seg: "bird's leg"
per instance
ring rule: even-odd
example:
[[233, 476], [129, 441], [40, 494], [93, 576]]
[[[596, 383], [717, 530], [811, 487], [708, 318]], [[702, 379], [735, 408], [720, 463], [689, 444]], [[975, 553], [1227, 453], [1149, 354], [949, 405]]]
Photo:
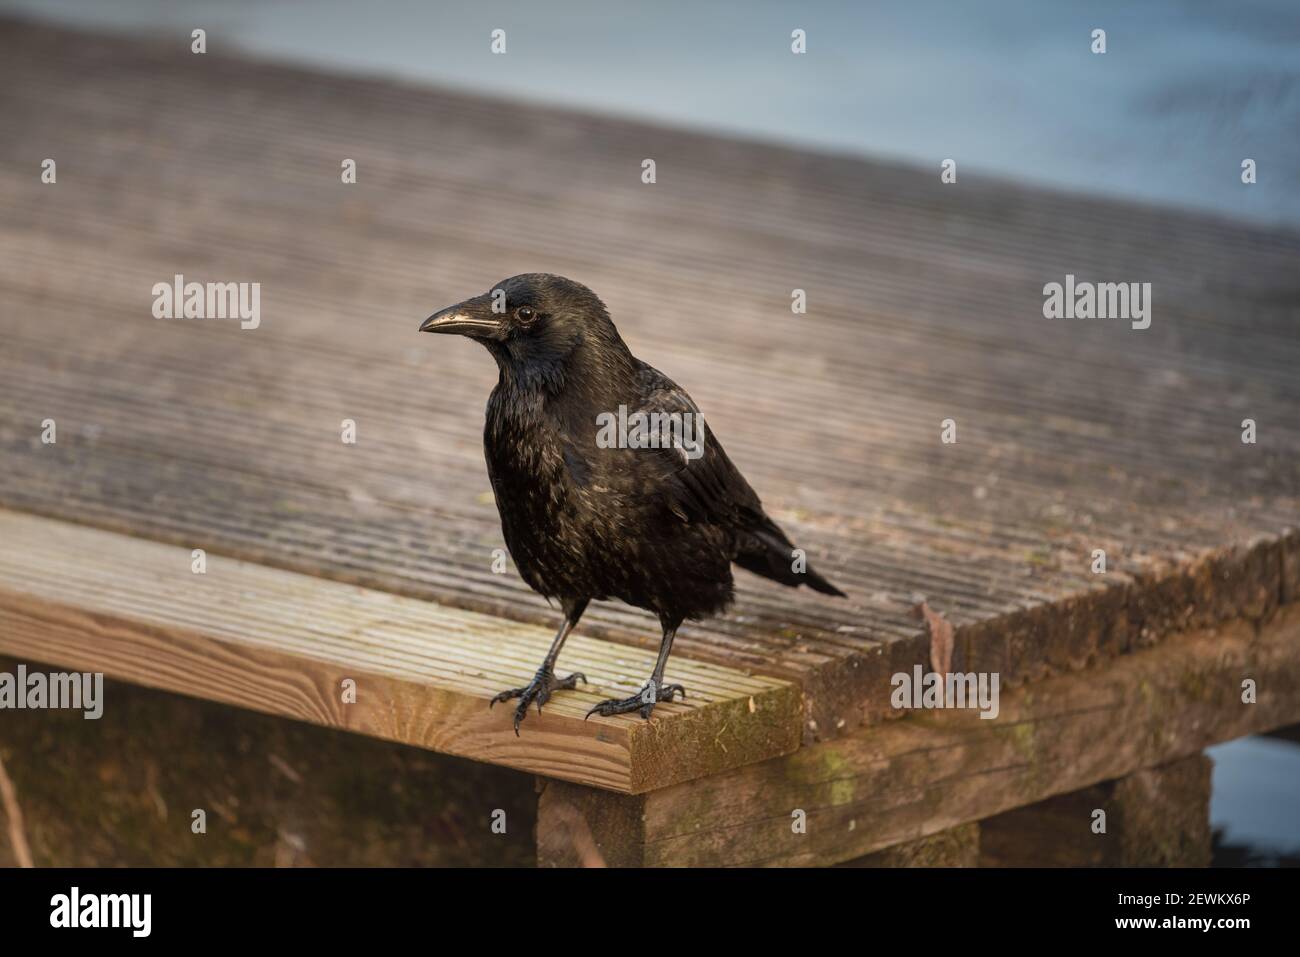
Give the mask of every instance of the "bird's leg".
[[655, 668], [650, 678], [637, 695], [624, 699], [609, 699], [601, 702], [588, 712], [588, 717], [593, 713], [607, 716], [637, 711], [643, 719], [649, 719], [657, 701], [671, 701], [677, 693], [684, 699], [687, 693], [681, 684], [663, 684], [663, 674], [677, 630], [681, 622], [680, 618], [669, 618], [661, 616], [663, 635]]
[[501, 692], [492, 699], [489, 706], [518, 697], [520, 701], [514, 712], [514, 729], [518, 737], [520, 724], [526, 715], [528, 706], [535, 702], [539, 715], [544, 703], [548, 701], [554, 691], [574, 688], [579, 681], [586, 683], [585, 675], [576, 672], [560, 680], [554, 673], [554, 666], [564, 642], [577, 624], [589, 602], [585, 600], [567, 603], [564, 607], [565, 617], [544, 660], [530, 683], [526, 686]]

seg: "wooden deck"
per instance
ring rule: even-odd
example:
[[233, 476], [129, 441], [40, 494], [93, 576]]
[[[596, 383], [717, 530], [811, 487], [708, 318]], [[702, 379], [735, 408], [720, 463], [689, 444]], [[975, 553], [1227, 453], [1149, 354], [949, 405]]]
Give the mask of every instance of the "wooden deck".
[[634, 694], [654, 664], [654, 653], [577, 636], [566, 650], [566, 666], [591, 675], [592, 684], [550, 701], [541, 717], [530, 715], [526, 738], [514, 734], [508, 707], [490, 711], [484, 705], [498, 690], [525, 682], [551, 643], [544, 631], [493, 617], [216, 556], [204, 574], [193, 574], [189, 550], [0, 510], [0, 624], [5, 652], [265, 712], [301, 719], [618, 791], [640, 792], [792, 751], [800, 741], [799, 690], [780, 680], [745, 675], [707, 663], [684, 661], [675, 672], [692, 683], [690, 699], [664, 705], [661, 720], [651, 723], [591, 717], [585, 713], [603, 698]]
[[[337, 77], [188, 50], [188, 44], [100, 37], [0, 20], [0, 509], [0, 651], [423, 745], [620, 792], [642, 792], [842, 739], [858, 748], [889, 713], [889, 675], [931, 661], [930, 638], [912, 610], [920, 597], [957, 627], [951, 669], [999, 672], [1006, 688], [1108, 667], [1112, 659], [1219, 627], [1261, 627], [1300, 595], [1300, 235], [969, 177], [945, 187], [935, 170], [916, 170], [365, 79]], [[648, 615], [613, 603], [590, 609], [561, 663], [587, 672], [593, 687], [560, 697], [516, 739], [488, 693], [528, 678], [558, 615], [511, 573], [493, 574], [493, 550], [504, 547], [481, 453], [481, 411], [496, 372], [477, 346], [415, 333], [428, 312], [519, 271], [561, 272], [598, 291], [633, 350], [687, 387], [770, 511], [849, 600], [791, 591], [738, 571], [738, 603], [728, 616], [683, 629], [668, 673], [700, 695], [640, 719], [578, 720], [585, 703], [640, 682], [659, 635]], [[1065, 278], [1153, 283], [1153, 324], [1044, 320], [1042, 287]], [[180, 274], [193, 281], [261, 282], [261, 325], [152, 319], [152, 286]], [[366, 674], [383, 692], [351, 713], [332, 706], [331, 681]], [[1300, 638], [1289, 630], [1281, 668], [1300, 668]], [[209, 552], [208, 575], [190, 574], [189, 549]], [[790, 314], [793, 288], [807, 290], [808, 315]], [[357, 160], [357, 184], [340, 183], [342, 159]], [[641, 184], [643, 158], [656, 159], [658, 183]], [[40, 181], [44, 157], [58, 161], [57, 184]], [[1257, 422], [1258, 443], [1241, 443], [1242, 419]], [[341, 420], [356, 421], [357, 444], [340, 442]], [[1096, 548], [1108, 553], [1106, 575], [1089, 570]], [[56, 420], [57, 443], [41, 443], [43, 420]], [[1300, 721], [1288, 699], [1271, 723]], [[942, 420], [952, 418], [958, 441], [941, 443]]]

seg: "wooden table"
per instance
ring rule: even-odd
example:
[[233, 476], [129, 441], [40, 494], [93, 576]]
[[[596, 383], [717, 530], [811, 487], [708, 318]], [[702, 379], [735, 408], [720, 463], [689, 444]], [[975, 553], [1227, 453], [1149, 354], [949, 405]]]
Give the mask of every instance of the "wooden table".
[[[1207, 744], [1300, 721], [1300, 416], [1300, 236], [1194, 215], [1036, 189], [961, 173], [957, 185], [922, 170], [189, 51], [188, 38], [138, 40], [4, 21], [0, 23], [0, 509], [0, 653], [519, 769], [543, 778], [537, 840], [543, 863], [582, 860], [578, 843], [612, 863], [827, 863], [849, 860], [1194, 754]], [[415, 332], [428, 313], [519, 271], [567, 274], [601, 293], [632, 350], [688, 388], [773, 515], [850, 599], [840, 602], [738, 573], [738, 601], [729, 615], [682, 629], [668, 673], [694, 694], [639, 718], [582, 719], [592, 702], [639, 687], [659, 641], [650, 616], [618, 604], [593, 606], [561, 661], [593, 682], [556, 698], [515, 737], [507, 709], [487, 709], [490, 693], [528, 678], [548, 643], [558, 614], [493, 557], [504, 546], [481, 454], [482, 409], [496, 372], [479, 347]], [[891, 677], [918, 664], [1001, 676], [1000, 718], [951, 711], [900, 713], [890, 706]], [[1042, 287], [1066, 278], [1152, 283], [1153, 322], [1044, 319]], [[260, 282], [261, 322], [154, 319], [152, 286], [179, 275], [196, 282]], [[917, 617], [919, 601], [953, 626], [952, 641]], [[1257, 704], [1240, 703], [1243, 679], [1257, 681]], [[807, 315], [790, 311], [793, 289], [806, 290]], [[42, 159], [57, 161], [57, 182], [41, 182]], [[640, 181], [645, 157], [656, 160], [657, 183]], [[356, 160], [356, 183], [341, 182], [343, 160]], [[807, 833], [791, 832], [793, 811], [806, 811]]]

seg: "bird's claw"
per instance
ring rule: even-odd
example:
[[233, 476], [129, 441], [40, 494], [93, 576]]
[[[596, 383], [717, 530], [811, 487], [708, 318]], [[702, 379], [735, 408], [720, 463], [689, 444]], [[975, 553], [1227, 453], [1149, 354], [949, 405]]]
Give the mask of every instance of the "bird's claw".
[[503, 691], [494, 696], [489, 703], [490, 709], [497, 703], [507, 701], [517, 697], [520, 701], [515, 710], [513, 722], [515, 733], [519, 736], [519, 725], [526, 715], [530, 704], [535, 703], [540, 716], [543, 704], [548, 701], [555, 691], [575, 688], [578, 682], [586, 683], [587, 679], [584, 674], [576, 672], [559, 680], [551, 669], [544, 667], [538, 669], [533, 679], [527, 686]]
[[652, 677], [637, 695], [624, 699], [608, 699], [597, 704], [587, 714], [588, 719], [594, 713], [605, 717], [637, 711], [643, 719], [649, 719], [657, 702], [662, 701], [672, 701], [675, 695], [679, 694], [683, 699], [687, 696], [684, 687], [679, 684], [658, 685]]

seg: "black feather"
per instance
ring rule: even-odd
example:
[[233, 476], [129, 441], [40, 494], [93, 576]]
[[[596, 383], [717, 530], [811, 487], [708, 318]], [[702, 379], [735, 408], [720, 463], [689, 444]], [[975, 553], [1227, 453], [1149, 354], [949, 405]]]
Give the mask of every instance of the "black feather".
[[464, 333], [483, 342], [499, 364], [499, 380], [488, 401], [484, 438], [486, 460], [507, 546], [524, 580], [539, 593], [579, 609], [591, 600], [615, 598], [659, 614], [669, 643], [678, 623], [721, 611], [734, 599], [731, 563], [788, 586], [806, 585], [827, 595], [844, 595], [811, 567], [795, 572], [796, 548], [765, 512], [758, 497], [705, 424], [701, 456], [692, 459], [679, 448], [608, 448], [598, 444], [598, 416], [654, 412], [699, 415], [690, 396], [666, 376], [633, 356], [617, 332], [602, 301], [583, 285], [548, 274], [527, 274], [507, 279], [491, 291], [432, 316], [421, 329]]

